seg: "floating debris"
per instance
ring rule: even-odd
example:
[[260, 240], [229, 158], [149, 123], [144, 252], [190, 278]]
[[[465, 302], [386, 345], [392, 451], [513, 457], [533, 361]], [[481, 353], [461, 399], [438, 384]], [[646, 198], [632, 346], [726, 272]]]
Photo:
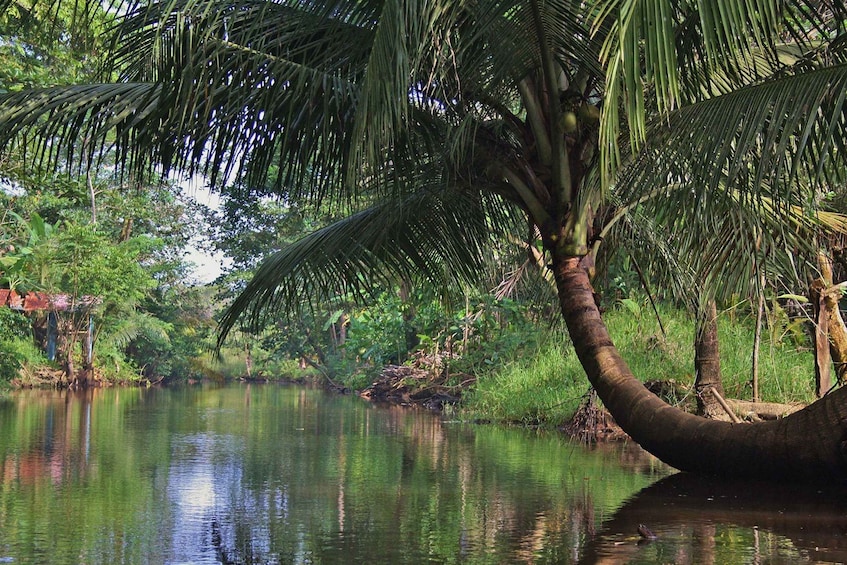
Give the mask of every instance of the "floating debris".
[[658, 537], [646, 526], [640, 523], [637, 528], [638, 533], [640, 537], [644, 540], [654, 540]]

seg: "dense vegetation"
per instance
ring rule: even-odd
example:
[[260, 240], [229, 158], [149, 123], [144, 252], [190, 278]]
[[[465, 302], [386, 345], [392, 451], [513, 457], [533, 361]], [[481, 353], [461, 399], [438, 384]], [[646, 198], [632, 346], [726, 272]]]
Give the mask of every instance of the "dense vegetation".
[[[410, 385], [425, 388], [435, 382], [458, 396], [465, 390], [466, 416], [556, 427], [564, 424], [583, 401], [588, 391], [576, 358], [563, 343], [567, 337], [552, 311], [537, 308], [544, 281], [514, 286], [512, 298], [470, 289], [451, 305], [429, 289], [386, 288], [365, 307], [341, 298], [293, 324], [272, 324], [259, 334], [238, 333], [219, 359], [213, 353], [215, 322], [227, 300], [259, 262], [260, 249], [275, 249], [323, 221], [267, 200], [251, 202], [249, 214], [227, 198], [217, 213], [193, 202], [174, 186], [151, 186], [132, 190], [102, 182], [97, 187], [93, 221], [89, 187], [64, 177], [20, 182], [0, 195], [6, 211], [0, 229], [3, 248], [3, 286], [22, 292], [35, 291], [95, 294], [104, 298], [94, 313], [96, 324], [95, 356], [98, 380], [109, 382], [178, 382], [192, 379], [329, 377], [338, 384], [358, 391], [369, 385], [387, 364], [405, 364], [428, 370], [428, 378]], [[626, 262], [610, 265], [604, 274], [609, 289], [603, 297], [611, 332], [645, 379], [675, 381], [682, 390], [693, 384], [693, 318], [666, 299], [660, 310], [661, 329], [633, 269]], [[768, 335], [763, 353], [763, 400], [809, 402], [814, 396], [808, 327], [802, 318], [790, 319], [775, 299], [769, 306]], [[23, 385], [62, 385], [68, 378], [35, 342], [33, 330], [45, 313], [23, 313], [4, 307], [0, 311], [0, 378]], [[727, 309], [721, 323], [725, 388], [733, 398], [750, 398], [750, 358], [753, 317], [749, 303]], [[214, 225], [216, 248], [233, 258], [230, 268], [215, 285], [193, 285], [184, 249]]]
[[[413, 6], [398, 18], [389, 8], [352, 2], [324, 14], [322, 4], [259, 7], [281, 17], [272, 42], [262, 43], [265, 21], [240, 10], [218, 18], [201, 5], [196, 18], [129, 10], [119, 26], [116, 67], [95, 65], [105, 15], [85, 21], [54, 14], [69, 25], [56, 46], [26, 17], [4, 16], [4, 55], [16, 64], [4, 88], [9, 114], [3, 175], [8, 179], [2, 275], [7, 289], [71, 297], [72, 307], [53, 312], [54, 318], [10, 313], [4, 336], [8, 378], [21, 370], [67, 385], [113, 380], [277, 375], [310, 366], [328, 379], [360, 388], [387, 364], [413, 364], [417, 387], [436, 387], [449, 397], [474, 381], [476, 409], [494, 413], [497, 395], [529, 373], [550, 397], [498, 410], [509, 420], [560, 423], [554, 411], [580, 397], [546, 379], [576, 371], [554, 313], [530, 298], [558, 286], [558, 300], [584, 370], [606, 401], [618, 397], [617, 415], [630, 418], [630, 405], [646, 405], [630, 422], [647, 442], [693, 457], [680, 468], [703, 462], [696, 448], [677, 449], [651, 419], [659, 411], [695, 428], [693, 421], [656, 405], [610, 344], [597, 305], [603, 303], [610, 332], [643, 378], [702, 384], [703, 365], [690, 369], [688, 343], [696, 342], [700, 362], [716, 305], [751, 331], [756, 301], [790, 293], [771, 307], [771, 348], [782, 348], [781, 370], [792, 366], [792, 348], [809, 346], [796, 305], [816, 267], [816, 254], [837, 248], [822, 233], [845, 225], [818, 214], [841, 177], [842, 100], [827, 85], [842, 78], [840, 4], [829, 13], [798, 2], [773, 18], [759, 19], [748, 5], [718, 22], [703, 5], [679, 6], [673, 26], [648, 33], [658, 13], [639, 12], [640, 29], [612, 8], [599, 10], [591, 26], [567, 5], [522, 4], [514, 13], [497, 2], [470, 7]], [[186, 286], [182, 250], [204, 223], [214, 227], [216, 247], [235, 261], [214, 291]], [[204, 171], [225, 197], [219, 213], [191, 211], [167, 174]], [[42, 116], [32, 101], [67, 95], [56, 126], [37, 125], [40, 141], [18, 136]], [[642, 332], [651, 290], [661, 296], [660, 317], [686, 321], [682, 332]], [[214, 313], [203, 301], [222, 303], [237, 296], [222, 319], [223, 364], [210, 353]], [[51, 331], [58, 334], [57, 374], [31, 370], [39, 362], [27, 340], [50, 350]], [[724, 384], [710, 380], [707, 393], [746, 395], [746, 370], [732, 368]], [[809, 400], [812, 395], [791, 369], [780, 386], [787, 399]], [[750, 26], [750, 45], [724, 41], [725, 26]], [[21, 90], [92, 79], [95, 90]], [[649, 51], [643, 67], [633, 52], [677, 38], [687, 44]], [[720, 136], [703, 116], [735, 114]], [[33, 172], [68, 167], [83, 175], [44, 177]], [[402, 29], [429, 21], [445, 38], [416, 27], [407, 42]], [[307, 35], [287, 10], [324, 29]], [[396, 51], [409, 56], [394, 68], [378, 55]], [[589, 280], [620, 281], [596, 297]], [[782, 51], [770, 38], [791, 36], [793, 52]], [[752, 99], [765, 110], [753, 119], [743, 113]], [[628, 126], [634, 156], [619, 150]], [[70, 57], [69, 76], [48, 70]], [[796, 318], [775, 320], [789, 300]], [[540, 350], [552, 369], [526, 360]], [[159, 32], [167, 40], [147, 50], [148, 39]], [[818, 360], [826, 347], [826, 335], [814, 342]], [[818, 99], [815, 112], [792, 100]], [[48, 166], [31, 169], [26, 151]], [[723, 426], [709, 436], [720, 451]], [[638, 322], [617, 336], [616, 322]], [[640, 84], [656, 79], [646, 101]], [[97, 339], [85, 336], [96, 317]], [[313, 80], [318, 72], [341, 81]]]
[[[69, 297], [72, 307], [26, 310], [0, 307], [0, 384], [68, 386], [82, 373], [100, 383], [154, 381], [167, 377], [182, 379], [202, 377], [205, 367], [197, 361], [211, 345], [214, 290], [191, 287], [187, 249], [206, 228], [209, 211], [184, 194], [178, 185], [169, 182], [139, 183], [116, 175], [114, 166], [107, 165], [83, 175], [38, 173], [24, 150], [8, 154], [0, 164], [0, 286], [22, 296], [35, 292], [52, 298]], [[45, 3], [35, 3], [31, 11], [7, 10], [0, 18], [0, 92], [16, 92], [28, 88], [77, 83], [89, 80], [101, 72], [109, 17], [102, 11], [84, 23], [75, 17], [70, 6], [53, 13]], [[93, 321], [93, 358], [89, 363], [85, 354], [87, 329]], [[53, 352], [48, 360], [50, 324], [55, 326]]]
[[[466, 414], [474, 418], [548, 427], [562, 427], [569, 423], [575, 412], [590, 399], [578, 360], [558, 335], [547, 335], [533, 354], [515, 358], [480, 378], [464, 402]], [[638, 374], [660, 394], [665, 394], [668, 401], [695, 412], [693, 340], [696, 322], [688, 312], [668, 305], [660, 307], [660, 318], [655, 318], [645, 297], [638, 294], [606, 312], [606, 319], [616, 343]], [[760, 358], [759, 398], [765, 402], [806, 403], [814, 401], [813, 358], [802, 319], [789, 320], [778, 303], [774, 301], [769, 330]], [[719, 323], [723, 385], [729, 398], [752, 400], [751, 374], [755, 316], [749, 306], [742, 305], [722, 313]]]
[[[98, 296], [98, 305], [83, 316], [66, 315], [68, 332], [77, 332], [91, 314], [95, 321], [95, 380], [106, 382], [149, 382], [215, 378], [322, 375], [354, 390], [366, 387], [387, 364], [408, 364], [423, 368], [444, 387], [456, 393], [474, 381], [476, 391], [467, 398], [472, 415], [521, 422], [563, 424], [587, 393], [576, 360], [561, 343], [564, 332], [552, 310], [537, 307], [549, 287], [532, 261], [518, 257], [520, 246], [503, 240], [505, 265], [498, 265], [489, 278], [488, 291], [469, 288], [449, 304], [437, 290], [426, 285], [385, 286], [364, 306], [352, 296], [339, 296], [294, 320], [266, 324], [261, 332], [235, 334], [219, 357], [212, 354], [216, 315], [256, 270], [261, 258], [342, 217], [345, 211], [282, 205], [270, 190], [245, 192], [235, 185], [224, 192], [219, 211], [200, 206], [175, 183], [130, 183], [103, 169], [96, 178], [35, 174], [13, 155], [2, 163], [4, 215], [0, 219], [1, 287], [26, 292]], [[602, 274], [607, 290], [604, 298], [613, 332], [646, 378], [691, 384], [693, 322], [685, 310], [666, 305], [661, 312], [669, 336], [660, 332], [630, 261], [611, 262]], [[98, 74], [102, 20], [68, 34], [66, 42], [55, 44], [36, 21], [24, 25], [8, 12], [1, 21], [3, 70], [0, 87], [4, 91], [87, 80]], [[0, 307], [0, 383], [67, 385], [74, 376], [63, 374], [61, 363], [46, 360], [44, 331], [46, 312], [22, 312]], [[794, 374], [807, 375], [810, 355], [795, 363], [796, 350], [809, 347], [804, 332], [782, 335], [789, 321], [773, 317], [768, 355], [781, 357], [764, 398], [811, 400], [811, 382]], [[726, 383], [733, 396], [748, 397], [749, 349], [749, 310], [734, 307], [727, 310], [734, 320], [722, 326]], [[186, 249], [197, 243], [229, 256], [231, 264], [216, 285], [192, 285]], [[82, 351], [73, 339], [70, 346], [82, 367]], [[774, 301], [774, 317], [781, 311]]]
[[[236, 202], [226, 197], [216, 213], [196, 203], [173, 184], [129, 188], [110, 185], [107, 179], [96, 182], [94, 202], [86, 182], [57, 177], [20, 179], [0, 195], [5, 211], [1, 225], [3, 286], [24, 293], [31, 291], [94, 294], [103, 298], [95, 310], [97, 378], [108, 382], [174, 382], [204, 378], [327, 376], [340, 384], [358, 391], [371, 383], [387, 363], [417, 365], [458, 396], [462, 387], [475, 382], [475, 392], [466, 398], [472, 416], [561, 426], [588, 392], [575, 357], [561, 343], [565, 334], [553, 311], [537, 307], [545, 284], [532, 265], [523, 265], [523, 286], [505, 276], [514, 272], [503, 268], [501, 284], [512, 289], [511, 297], [470, 289], [451, 304], [424, 286], [412, 290], [387, 287], [364, 307], [343, 296], [293, 323], [269, 324], [261, 334], [237, 333], [219, 360], [212, 352], [216, 316], [260, 260], [262, 251], [276, 249], [332, 217], [287, 208], [269, 199]], [[689, 387], [693, 380], [691, 345], [694, 329], [692, 317], [666, 300], [660, 314], [668, 337], [664, 337], [630, 263], [611, 264], [601, 275], [609, 282], [603, 299], [613, 334], [646, 379], [675, 381]], [[791, 322], [776, 300], [771, 304], [770, 335], [762, 359], [772, 359], [771, 376], [764, 380], [764, 399], [809, 401], [813, 395], [808, 337], [802, 319]], [[0, 374], [3, 382], [56, 385], [68, 382], [58, 363], [49, 363], [34, 339], [33, 328], [43, 321], [44, 313], [24, 313], [2, 307]], [[751, 315], [749, 304], [729, 309], [722, 324], [725, 384], [732, 397], [749, 398]], [[214, 229], [216, 249], [232, 258], [232, 263], [217, 285], [191, 285], [190, 267], [183, 255], [189, 244]]]

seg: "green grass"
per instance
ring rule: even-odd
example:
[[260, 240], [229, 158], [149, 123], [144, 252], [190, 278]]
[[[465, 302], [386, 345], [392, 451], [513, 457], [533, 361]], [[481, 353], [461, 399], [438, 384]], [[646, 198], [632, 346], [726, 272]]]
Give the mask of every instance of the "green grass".
[[581, 367], [567, 344], [548, 342], [531, 358], [510, 362], [492, 374], [479, 377], [473, 390], [465, 395], [463, 412], [465, 417], [550, 427], [563, 425], [572, 415], [588, 390], [588, 384]]
[[[566, 339], [552, 337], [535, 352], [506, 364], [491, 374], [480, 376], [474, 390], [466, 393], [462, 414], [466, 418], [556, 427], [570, 419], [588, 388], [587, 379]], [[693, 384], [693, 346], [694, 322], [685, 311], [664, 307], [659, 311], [667, 335], [662, 334], [655, 316], [647, 304], [630, 303], [605, 313], [604, 319], [619, 350], [637, 377], [642, 380], [672, 380], [682, 389], [690, 389]], [[760, 400], [774, 402], [810, 402], [814, 400], [813, 357], [801, 336], [782, 333], [776, 325], [774, 331], [764, 331], [760, 352], [759, 387]], [[723, 381], [727, 397], [752, 400], [752, 389], [750, 383], [754, 332], [752, 320], [736, 313], [735, 317], [723, 314], [718, 322]]]
[[[665, 307], [659, 310], [667, 337], [663, 336], [652, 310], [644, 304], [636, 313], [627, 309], [619, 308], [607, 313], [605, 319], [613, 339], [636, 376], [642, 380], [673, 380], [682, 385], [691, 386], [694, 380], [693, 351], [694, 321], [686, 312]], [[778, 323], [772, 328], [764, 328], [759, 356], [759, 400], [771, 402], [810, 402], [814, 400], [814, 359], [804, 335], [781, 331]], [[754, 322], [750, 317], [737, 312], [724, 312], [719, 318], [719, 338], [723, 384], [728, 397], [748, 400], [752, 399], [751, 373], [754, 338]]]

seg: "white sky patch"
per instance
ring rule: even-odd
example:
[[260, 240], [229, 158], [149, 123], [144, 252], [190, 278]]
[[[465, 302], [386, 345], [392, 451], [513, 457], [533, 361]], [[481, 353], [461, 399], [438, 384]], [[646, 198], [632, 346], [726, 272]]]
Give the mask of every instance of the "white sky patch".
[[[190, 283], [202, 285], [209, 284], [222, 274], [223, 270], [231, 266], [231, 260], [220, 252], [209, 252], [203, 249], [205, 242], [201, 239], [194, 240], [187, 248], [186, 258], [193, 266]], [[211, 191], [202, 177], [193, 177], [180, 183], [183, 195], [216, 211], [220, 210], [220, 199], [218, 194]]]
[[25, 189], [13, 181], [4, 178], [0, 178], [0, 189], [5, 193], [10, 196], [21, 196], [25, 194]]

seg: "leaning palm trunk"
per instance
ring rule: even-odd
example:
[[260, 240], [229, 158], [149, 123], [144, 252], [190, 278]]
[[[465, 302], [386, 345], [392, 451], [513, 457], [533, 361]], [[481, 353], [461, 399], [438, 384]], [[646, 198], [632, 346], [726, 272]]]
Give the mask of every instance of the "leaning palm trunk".
[[847, 478], [847, 402], [842, 398], [847, 392], [841, 388], [803, 410], [778, 421], [735, 424], [698, 417], [668, 405], [646, 389], [633, 375], [615, 347], [600, 315], [588, 275], [577, 258], [554, 256], [553, 262], [561, 308], [579, 359], [597, 393], [619, 425], [641, 446], [663, 461], [681, 470], [726, 476], [814, 480]]

